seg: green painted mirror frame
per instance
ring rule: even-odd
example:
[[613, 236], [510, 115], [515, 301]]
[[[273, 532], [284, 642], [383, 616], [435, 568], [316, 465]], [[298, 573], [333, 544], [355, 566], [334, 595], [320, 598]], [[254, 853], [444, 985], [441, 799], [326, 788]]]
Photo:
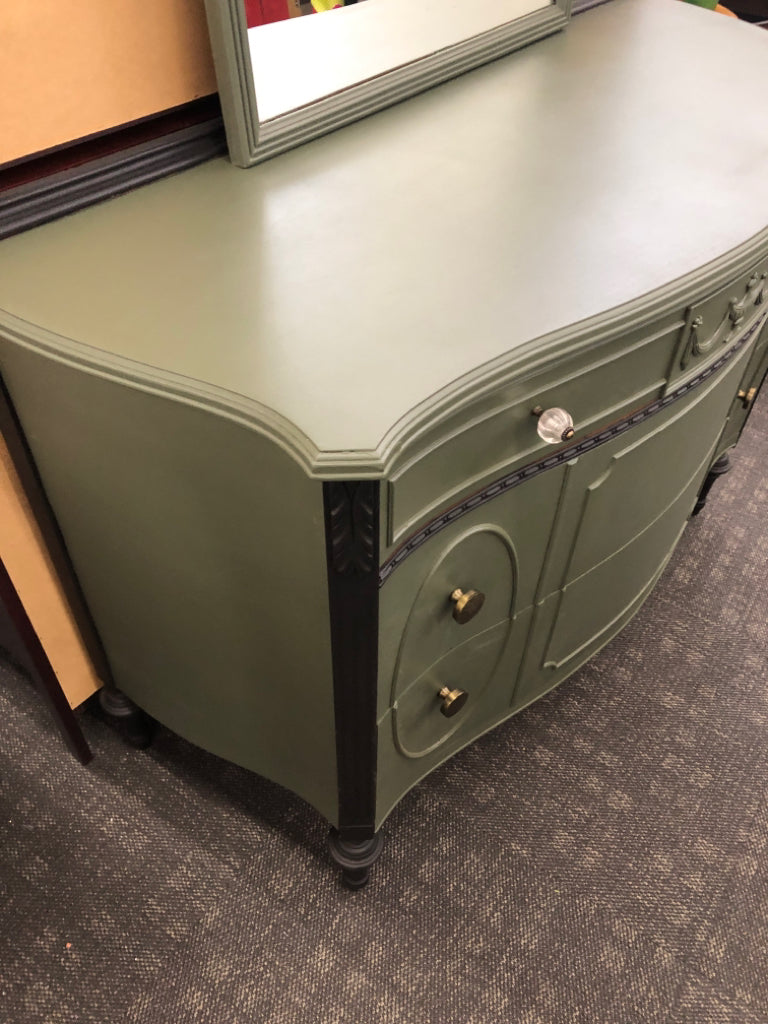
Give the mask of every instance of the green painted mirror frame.
[[[563, 28], [569, 20], [571, 0], [550, 0], [532, 12], [514, 17], [515, 0], [498, 0], [499, 7], [509, 2], [511, 18], [500, 23], [489, 14], [495, 0], [488, 0], [489, 16], [471, 14], [472, 32], [446, 47], [423, 31], [424, 44], [420, 58], [363, 76], [349, 86], [319, 97], [276, 116], [260, 118], [246, 19], [244, 0], [205, 0], [214, 58], [230, 156], [233, 163], [246, 168], [495, 59]], [[441, 9], [441, 29], [446, 29], [445, 20], [455, 20], [457, 34], [461, 32], [457, 15], [461, 5]], [[318, 23], [319, 19], [290, 19], [293, 27], [297, 21]], [[376, 16], [388, 16], [389, 4], [379, 10]], [[436, 0], [414, 0], [420, 4], [437, 5]], [[334, 14], [334, 18], [356, 11], [352, 8]], [[467, 25], [467, 10], [463, 8], [461, 26]], [[324, 16], [324, 33], [329, 25]]]

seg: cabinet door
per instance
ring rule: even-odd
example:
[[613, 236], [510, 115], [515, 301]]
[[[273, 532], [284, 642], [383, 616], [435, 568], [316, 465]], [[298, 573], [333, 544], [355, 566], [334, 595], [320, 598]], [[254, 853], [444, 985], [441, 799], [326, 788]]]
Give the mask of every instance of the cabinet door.
[[763, 327], [750, 359], [731, 408], [727, 425], [718, 445], [718, 455], [735, 445], [746, 423], [753, 405], [768, 373], [768, 322]]
[[[561, 466], [489, 499], [437, 531], [397, 567], [381, 588], [380, 602], [378, 822], [411, 786], [448, 756], [508, 715], [530, 624], [530, 614], [561, 491], [564, 471]], [[467, 622], [456, 622], [451, 594], [457, 589], [481, 591], [486, 598], [480, 610]], [[454, 717], [445, 715], [440, 690], [465, 690], [469, 700]]]
[[564, 678], [618, 632], [650, 592], [681, 534], [716, 450], [726, 417], [746, 365], [746, 351], [723, 373], [678, 402], [600, 448], [568, 464], [564, 495], [537, 598], [529, 649], [513, 705], [523, 706]]
[[[475, 505], [454, 520], [452, 511], [448, 513], [447, 525], [436, 521], [428, 527], [430, 535], [386, 579], [380, 591], [379, 712], [382, 716], [426, 670], [457, 648], [502, 622], [508, 622], [534, 602], [542, 564], [551, 533], [562, 485], [563, 468], [557, 468]], [[485, 599], [478, 613], [467, 622], [456, 622], [451, 595], [457, 590], [482, 592]]]

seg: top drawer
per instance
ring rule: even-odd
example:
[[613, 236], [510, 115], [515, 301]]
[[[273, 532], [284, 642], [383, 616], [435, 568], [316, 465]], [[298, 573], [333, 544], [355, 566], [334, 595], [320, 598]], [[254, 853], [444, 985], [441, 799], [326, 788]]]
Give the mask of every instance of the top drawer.
[[558, 449], [539, 438], [534, 408], [562, 407], [573, 417], [576, 439], [594, 432], [598, 427], [643, 406], [662, 394], [683, 322], [671, 316], [652, 333], [638, 331], [601, 348], [562, 359], [555, 368], [513, 382], [478, 400], [476, 405], [423, 444], [418, 454], [392, 472], [389, 485], [389, 545], [396, 544], [413, 530], [421, 520], [519, 466]]
[[668, 390], [675, 389], [688, 375], [694, 375], [709, 362], [717, 358], [730, 342], [736, 339], [763, 310], [768, 298], [768, 258], [747, 274], [743, 275], [726, 288], [688, 307], [685, 313], [685, 321], [669, 376]]
[[543, 371], [534, 371], [483, 396], [422, 439], [418, 452], [395, 468], [389, 479], [388, 545], [397, 545], [423, 521], [508, 474], [559, 449], [539, 439], [533, 408], [562, 407], [573, 417], [576, 441], [678, 389], [718, 360], [768, 310], [768, 256], [724, 288], [688, 307], [682, 316], [673, 312], [650, 329], [646, 326], [560, 360]]

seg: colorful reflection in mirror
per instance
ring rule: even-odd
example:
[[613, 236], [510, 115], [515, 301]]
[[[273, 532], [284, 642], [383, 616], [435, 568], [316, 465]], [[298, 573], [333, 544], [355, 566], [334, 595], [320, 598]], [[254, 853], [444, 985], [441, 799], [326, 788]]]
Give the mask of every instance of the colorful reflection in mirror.
[[564, 27], [570, 15], [570, 0], [206, 0], [221, 100], [232, 160], [245, 167], [404, 99], [517, 49]]
[[[293, 0], [246, 0], [247, 8], [260, 7], [263, 17], [278, 17], [249, 27], [248, 38], [260, 121], [269, 121], [325, 98], [339, 94], [361, 83], [412, 65], [508, 21], [520, 19], [552, 4], [538, 0], [370, 0], [342, 5], [329, 0], [311, 0], [300, 4]], [[317, 18], [318, 10], [326, 14]]]

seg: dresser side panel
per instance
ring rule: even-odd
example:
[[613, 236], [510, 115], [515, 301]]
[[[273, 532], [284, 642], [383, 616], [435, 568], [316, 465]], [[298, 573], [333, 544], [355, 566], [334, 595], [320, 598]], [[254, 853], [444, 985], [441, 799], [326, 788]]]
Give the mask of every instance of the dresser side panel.
[[13, 345], [0, 345], [0, 365], [119, 687], [149, 713], [192, 742], [286, 786], [303, 797], [334, 823], [338, 811], [322, 485], [308, 478], [294, 460], [266, 438], [223, 417], [81, 371]]

